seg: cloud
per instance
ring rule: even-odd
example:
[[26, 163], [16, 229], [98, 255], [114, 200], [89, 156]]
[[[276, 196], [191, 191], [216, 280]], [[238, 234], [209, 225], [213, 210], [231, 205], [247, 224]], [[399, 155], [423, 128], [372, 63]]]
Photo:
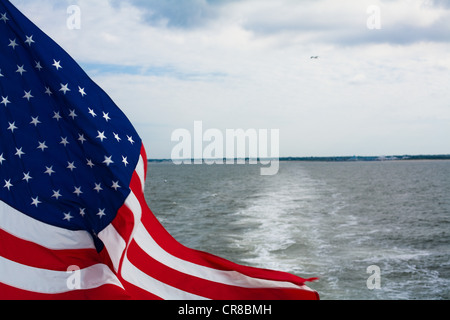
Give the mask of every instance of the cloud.
[[450, 2], [446, 0], [424, 0], [423, 3], [424, 6], [432, 6], [444, 8], [449, 8], [450, 10]]
[[[144, 14], [145, 22], [153, 26], [160, 26], [171, 28], [178, 28], [187, 29], [203, 27], [219, 16], [220, 7], [224, 5], [239, 0], [185, 0], [181, 1], [177, 0], [129, 0], [127, 2], [143, 10]], [[125, 1], [113, 0], [110, 2], [115, 6], [119, 6]]]
[[[447, 138], [450, 134], [450, 100], [448, 75], [450, 71], [449, 14], [450, 7], [439, 1], [428, 2], [416, 0], [260, 0], [218, 1], [195, 0], [171, 1], [66, 0], [62, 1], [34, 0], [12, 0], [16, 5], [71, 54], [128, 115], [141, 134], [151, 157], [169, 157], [171, 149], [170, 133], [177, 128], [191, 128], [195, 120], [203, 120], [205, 128], [231, 129], [238, 128], [280, 129], [282, 156], [303, 156], [408, 153], [448, 153]], [[82, 8], [81, 30], [70, 30], [66, 27], [67, 7], [72, 3]], [[381, 30], [367, 29], [368, 5], [379, 5], [381, 15]], [[320, 55], [318, 60], [310, 60], [312, 55]]]
[[[450, 26], [450, 6], [438, 1], [427, 3], [422, 0], [375, 1], [377, 0], [345, 1], [322, 0], [316, 1], [292, 1], [248, 0], [232, 5], [242, 18], [242, 27], [260, 37], [279, 36], [287, 33], [293, 43], [306, 41], [318, 43], [331, 43], [342, 46], [376, 43], [405, 44], [424, 41], [431, 42], [449, 42]], [[375, 14], [379, 14], [382, 29], [376, 30], [370, 30], [367, 26], [367, 21]], [[372, 7], [378, 8], [379, 12], [367, 10]]]
[[[300, 47], [313, 50], [318, 47], [340, 47], [374, 45], [378, 44], [405, 45], [423, 42], [450, 42], [450, 10], [439, 1], [423, 0], [396, 0], [386, 1], [372, 0], [346, 1], [322, 0], [243, 0], [129, 0], [125, 1], [111, 0], [88, 1], [84, 0], [75, 1], [82, 11], [82, 29], [75, 32], [65, 29], [66, 9], [72, 1], [15, 0], [14, 2], [22, 7], [55, 38], [84, 62], [114, 64], [136, 68], [141, 65], [143, 69], [167, 70], [174, 75], [173, 70], [183, 70], [179, 74], [198, 72], [205, 74], [224, 74], [237, 71], [229, 61], [260, 53], [263, 49], [270, 53], [288, 47]], [[381, 30], [369, 30], [366, 25], [370, 15], [366, 10], [371, 5], [380, 6]], [[51, 11], [51, 18], [42, 16]]]

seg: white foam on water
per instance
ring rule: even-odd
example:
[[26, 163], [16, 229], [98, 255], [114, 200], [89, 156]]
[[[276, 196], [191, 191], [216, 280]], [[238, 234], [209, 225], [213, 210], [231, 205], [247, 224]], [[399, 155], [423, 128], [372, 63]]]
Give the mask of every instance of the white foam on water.
[[304, 211], [307, 203], [314, 202], [316, 198], [312, 185], [314, 182], [301, 172], [296, 172], [294, 179], [290, 180], [285, 176], [280, 179], [274, 179], [267, 189], [250, 202], [245, 209], [235, 212], [234, 228], [238, 225], [246, 227], [246, 232], [240, 237], [235, 239], [235, 245], [245, 249], [250, 254], [241, 261], [255, 266], [289, 272], [300, 273], [305, 269], [304, 262], [313, 260], [305, 253], [293, 249], [294, 245], [306, 248], [310, 245], [302, 242], [310, 238], [309, 233], [314, 227], [306, 215], [302, 216], [302, 211]]

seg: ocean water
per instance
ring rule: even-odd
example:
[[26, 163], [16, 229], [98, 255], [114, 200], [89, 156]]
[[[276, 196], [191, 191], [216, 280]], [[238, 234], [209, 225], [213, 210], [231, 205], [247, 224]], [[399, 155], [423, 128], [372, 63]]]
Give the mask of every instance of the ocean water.
[[[322, 300], [385, 300], [450, 299], [450, 161], [387, 161], [383, 162], [281, 162], [279, 174], [272, 176], [261, 176], [258, 165], [187, 165], [177, 166], [170, 163], [150, 163], [146, 191], [146, 197], [151, 209], [168, 231], [181, 243], [191, 248], [208, 252], [241, 264], [289, 272], [305, 278], [320, 277], [319, 281], [307, 285], [318, 291]], [[368, 289], [367, 281], [373, 274], [367, 272], [368, 266], [377, 266], [379, 270], [380, 288]]]

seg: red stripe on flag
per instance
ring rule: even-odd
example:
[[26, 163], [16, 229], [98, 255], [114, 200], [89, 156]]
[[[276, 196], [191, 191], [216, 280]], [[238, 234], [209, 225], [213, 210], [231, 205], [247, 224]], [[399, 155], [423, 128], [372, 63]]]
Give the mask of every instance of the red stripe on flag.
[[119, 276], [119, 280], [120, 280], [124, 287], [126, 292], [131, 296], [133, 300], [158, 301], [163, 301], [163, 299], [156, 295], [128, 282], [121, 277], [122, 276]]
[[[144, 145], [142, 145], [141, 150], [141, 157], [143, 158], [144, 164], [144, 179], [146, 178], [148, 171], [148, 160], [146, 152]], [[144, 180], [143, 184], [145, 182]]]
[[316, 300], [316, 296], [314, 292], [300, 289], [282, 288], [245, 288], [237, 286], [233, 286], [206, 280], [188, 275], [168, 267], [160, 263], [148, 255], [133, 241], [128, 250], [128, 257], [131, 263], [139, 267], [141, 271], [168, 285], [189, 293], [215, 300], [300, 300]]
[[87, 290], [71, 291], [59, 294], [45, 294], [26, 291], [0, 283], [0, 300], [42, 300], [40, 301], [51, 300], [127, 300], [131, 298], [124, 290], [114, 285], [105, 285], [101, 287]]
[[12, 261], [25, 265], [36, 268], [58, 271], [67, 271], [70, 266], [76, 266], [81, 269], [89, 267], [96, 264], [102, 263], [101, 259], [97, 252], [91, 249], [69, 250], [51, 250], [40, 246], [34, 243], [17, 238], [1, 230], [0, 231], [0, 256]]
[[116, 230], [125, 242], [128, 243], [132, 234], [135, 224], [133, 212], [125, 205], [123, 205], [118, 211], [117, 217], [113, 220], [112, 224], [115, 228]]

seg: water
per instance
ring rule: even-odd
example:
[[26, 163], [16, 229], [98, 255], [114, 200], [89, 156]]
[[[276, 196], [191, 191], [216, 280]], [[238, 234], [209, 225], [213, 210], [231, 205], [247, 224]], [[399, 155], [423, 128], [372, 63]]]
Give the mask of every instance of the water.
[[[170, 233], [180, 242], [189, 247], [211, 253], [241, 264], [284, 271], [304, 277], [320, 277], [319, 281], [308, 285], [318, 291], [323, 300], [366, 299], [400, 300], [409, 299], [450, 299], [450, 161], [396, 161], [392, 162], [349, 162], [343, 163], [283, 162], [277, 176], [259, 176], [259, 166], [250, 165], [212, 166], [203, 165], [177, 166], [168, 163], [150, 164], [146, 193], [147, 200], [154, 213]], [[381, 271], [381, 289], [369, 290], [367, 267], [377, 265]]]

